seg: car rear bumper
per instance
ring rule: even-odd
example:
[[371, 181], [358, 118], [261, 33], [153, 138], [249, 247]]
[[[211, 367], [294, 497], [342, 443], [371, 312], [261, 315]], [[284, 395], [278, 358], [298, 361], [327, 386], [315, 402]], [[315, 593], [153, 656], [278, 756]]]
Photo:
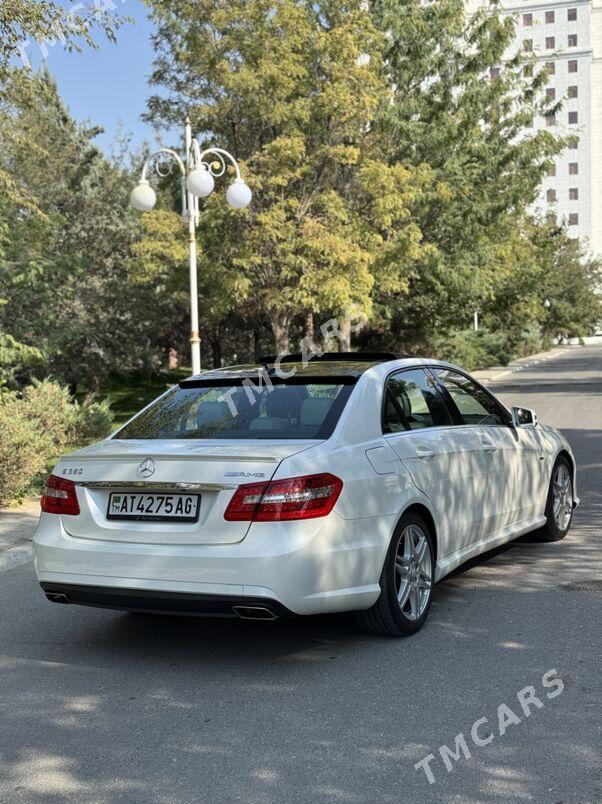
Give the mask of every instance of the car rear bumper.
[[129, 611], [152, 613], [215, 617], [240, 617], [244, 619], [269, 620], [295, 615], [279, 602], [265, 598], [227, 596], [135, 589], [42, 582], [41, 586], [49, 601], [64, 604], [72, 604]]
[[393, 517], [380, 517], [346, 520], [335, 514], [320, 519], [280, 523], [254, 523], [245, 539], [235, 545], [155, 545], [77, 538], [69, 535], [63, 527], [59, 516], [43, 513], [34, 540], [34, 558], [39, 581], [47, 591], [69, 594], [60, 590], [72, 586], [71, 599], [74, 603], [151, 611], [181, 611], [184, 606], [184, 613], [232, 613], [233, 605], [271, 605], [278, 613], [313, 614], [364, 609], [372, 605], [381, 593], [378, 581], [394, 525]]

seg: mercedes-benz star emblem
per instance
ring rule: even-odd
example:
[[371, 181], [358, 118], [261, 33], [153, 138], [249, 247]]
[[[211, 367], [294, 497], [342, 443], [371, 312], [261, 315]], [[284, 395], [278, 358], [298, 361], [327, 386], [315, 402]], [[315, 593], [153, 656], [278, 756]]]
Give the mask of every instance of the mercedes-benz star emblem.
[[143, 461], [139, 466], [137, 471], [139, 476], [143, 478], [147, 478], [153, 475], [155, 471], [155, 464], [154, 459], [150, 458]]

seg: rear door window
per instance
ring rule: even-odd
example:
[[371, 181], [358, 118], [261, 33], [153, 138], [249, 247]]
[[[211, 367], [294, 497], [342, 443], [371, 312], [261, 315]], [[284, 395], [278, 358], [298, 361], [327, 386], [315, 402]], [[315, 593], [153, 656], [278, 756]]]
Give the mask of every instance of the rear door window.
[[441, 393], [434, 382], [423, 369], [414, 369], [401, 371], [390, 376], [387, 381], [383, 414], [383, 433], [389, 433], [422, 429], [430, 427], [452, 425], [451, 417]]

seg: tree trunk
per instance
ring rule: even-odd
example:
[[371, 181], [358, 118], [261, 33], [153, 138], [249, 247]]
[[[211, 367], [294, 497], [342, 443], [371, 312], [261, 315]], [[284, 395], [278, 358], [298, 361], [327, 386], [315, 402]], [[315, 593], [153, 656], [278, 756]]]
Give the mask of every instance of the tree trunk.
[[222, 363], [221, 340], [219, 331], [210, 338], [212, 356], [213, 368], [220, 368]]
[[289, 336], [290, 322], [290, 318], [287, 313], [277, 312], [270, 313], [270, 321], [274, 337], [276, 351], [278, 355], [283, 355], [289, 353], [289, 347], [290, 341]]
[[351, 351], [351, 321], [348, 319], [341, 319], [339, 323], [339, 329], [341, 333], [341, 338], [339, 347], [339, 351], [343, 352], [347, 352]]
[[307, 310], [305, 316], [305, 333], [307, 338], [313, 343], [314, 337], [314, 322], [313, 313], [311, 310]]

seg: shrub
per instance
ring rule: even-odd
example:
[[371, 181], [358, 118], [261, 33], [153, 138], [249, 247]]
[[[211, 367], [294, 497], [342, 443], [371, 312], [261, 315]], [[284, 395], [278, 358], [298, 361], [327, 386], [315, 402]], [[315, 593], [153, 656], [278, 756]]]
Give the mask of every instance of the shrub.
[[44, 470], [46, 466], [48, 444], [35, 422], [29, 422], [23, 413], [17, 399], [10, 394], [3, 394], [0, 398], [0, 503], [6, 503], [25, 494], [31, 484]]
[[504, 334], [481, 329], [477, 333], [473, 330], [467, 330], [452, 332], [446, 338], [437, 340], [434, 345], [434, 350], [437, 357], [457, 364], [468, 370], [475, 370], [496, 365], [505, 365], [510, 361], [512, 354], [508, 339]]
[[85, 400], [77, 406], [78, 413], [75, 425], [75, 442], [79, 445], [84, 445], [101, 439], [107, 436], [112, 430], [114, 417], [108, 399], [98, 402], [90, 400]]
[[4, 391], [0, 396], [0, 504], [38, 490], [43, 478], [50, 470], [60, 454], [104, 437], [111, 432], [113, 419], [108, 402], [97, 402], [89, 400], [79, 403], [72, 401], [67, 389], [50, 380], [35, 382], [22, 392]]
[[78, 416], [78, 406], [72, 402], [68, 389], [51, 380], [34, 380], [33, 384], [27, 387], [19, 397], [22, 413], [31, 422], [36, 422], [45, 437], [54, 445], [57, 451], [69, 444], [73, 444]]
[[512, 355], [514, 358], [521, 357], [525, 357], [537, 353], [545, 348], [543, 339], [539, 327], [535, 325], [522, 331], [516, 339], [514, 339], [512, 346]]

